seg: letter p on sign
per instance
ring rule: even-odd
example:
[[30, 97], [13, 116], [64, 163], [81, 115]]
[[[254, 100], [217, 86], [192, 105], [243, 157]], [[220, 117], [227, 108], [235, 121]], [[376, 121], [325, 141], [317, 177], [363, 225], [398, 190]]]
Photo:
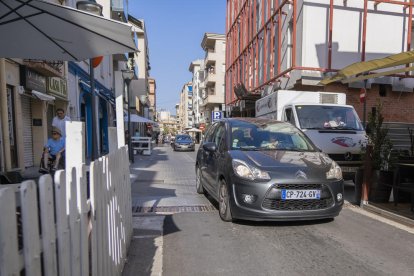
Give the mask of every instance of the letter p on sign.
[[214, 122], [220, 120], [222, 117], [222, 112], [220, 111], [213, 111], [212, 114], [212, 121]]

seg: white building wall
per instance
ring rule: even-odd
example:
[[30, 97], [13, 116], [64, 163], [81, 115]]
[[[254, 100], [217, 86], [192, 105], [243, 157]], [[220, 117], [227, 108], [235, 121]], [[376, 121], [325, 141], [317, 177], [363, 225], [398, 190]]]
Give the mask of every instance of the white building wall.
[[[366, 46], [366, 60], [381, 58], [391, 54], [395, 54], [406, 50], [407, 18], [404, 14], [403, 6], [382, 3], [374, 7], [374, 2], [370, 1], [368, 5]], [[358, 0], [348, 0], [345, 6], [343, 0], [334, 0], [333, 29], [332, 68], [336, 69], [340, 69], [352, 63], [361, 61], [362, 49], [362, 40], [364, 1]], [[302, 66], [327, 68], [328, 64], [329, 10], [329, 1], [323, 0], [305, 0], [303, 4], [303, 42], [302, 47], [298, 44], [298, 50], [302, 49]]]

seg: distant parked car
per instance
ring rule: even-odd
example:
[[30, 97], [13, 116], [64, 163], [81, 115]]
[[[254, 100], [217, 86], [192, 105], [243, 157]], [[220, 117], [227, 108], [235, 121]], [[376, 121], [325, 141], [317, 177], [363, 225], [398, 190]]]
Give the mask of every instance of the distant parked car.
[[191, 136], [189, 135], [177, 135], [172, 145], [174, 151], [195, 151], [195, 144]]
[[215, 123], [206, 131], [205, 138], [197, 153], [196, 166], [196, 188], [198, 193], [209, 193], [219, 204], [219, 214], [222, 220], [229, 221], [236, 219], [259, 220], [306, 220], [332, 218], [338, 215], [342, 209], [344, 188], [341, 168], [326, 154], [317, 149], [313, 144], [301, 131], [291, 124], [268, 119], [248, 118], [229, 118]]

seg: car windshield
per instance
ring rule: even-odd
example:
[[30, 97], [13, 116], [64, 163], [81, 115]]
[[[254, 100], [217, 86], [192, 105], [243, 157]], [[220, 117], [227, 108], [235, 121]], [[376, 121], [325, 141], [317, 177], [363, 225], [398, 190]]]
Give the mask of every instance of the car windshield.
[[252, 123], [241, 121], [237, 121], [232, 124], [231, 141], [231, 148], [234, 150], [255, 151], [260, 150], [276, 150], [299, 151], [315, 151], [315, 149], [305, 135], [295, 127], [287, 123], [273, 122], [262, 124]]
[[332, 129], [355, 130], [364, 130], [355, 111], [353, 108], [344, 106], [310, 105], [296, 105], [296, 111], [301, 129]]
[[177, 142], [188, 142], [192, 141], [192, 138], [189, 136], [177, 136], [175, 140]]

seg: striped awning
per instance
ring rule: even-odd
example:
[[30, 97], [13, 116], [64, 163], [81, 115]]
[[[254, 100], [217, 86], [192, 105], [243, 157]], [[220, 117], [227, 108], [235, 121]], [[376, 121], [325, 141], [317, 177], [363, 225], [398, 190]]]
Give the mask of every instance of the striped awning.
[[[414, 70], [414, 66], [394, 68], [393, 70], [387, 71], [366, 75], [365, 74], [373, 71], [382, 69], [395, 67], [407, 64], [414, 63], [414, 51], [409, 51], [393, 55], [388, 56], [384, 58], [361, 62], [354, 63], [340, 70], [336, 75], [323, 79], [319, 84], [326, 85], [333, 82], [340, 81], [346, 83], [354, 82], [372, 78], [410, 71]], [[363, 75], [361, 76], [357, 76], [357, 75]]]

